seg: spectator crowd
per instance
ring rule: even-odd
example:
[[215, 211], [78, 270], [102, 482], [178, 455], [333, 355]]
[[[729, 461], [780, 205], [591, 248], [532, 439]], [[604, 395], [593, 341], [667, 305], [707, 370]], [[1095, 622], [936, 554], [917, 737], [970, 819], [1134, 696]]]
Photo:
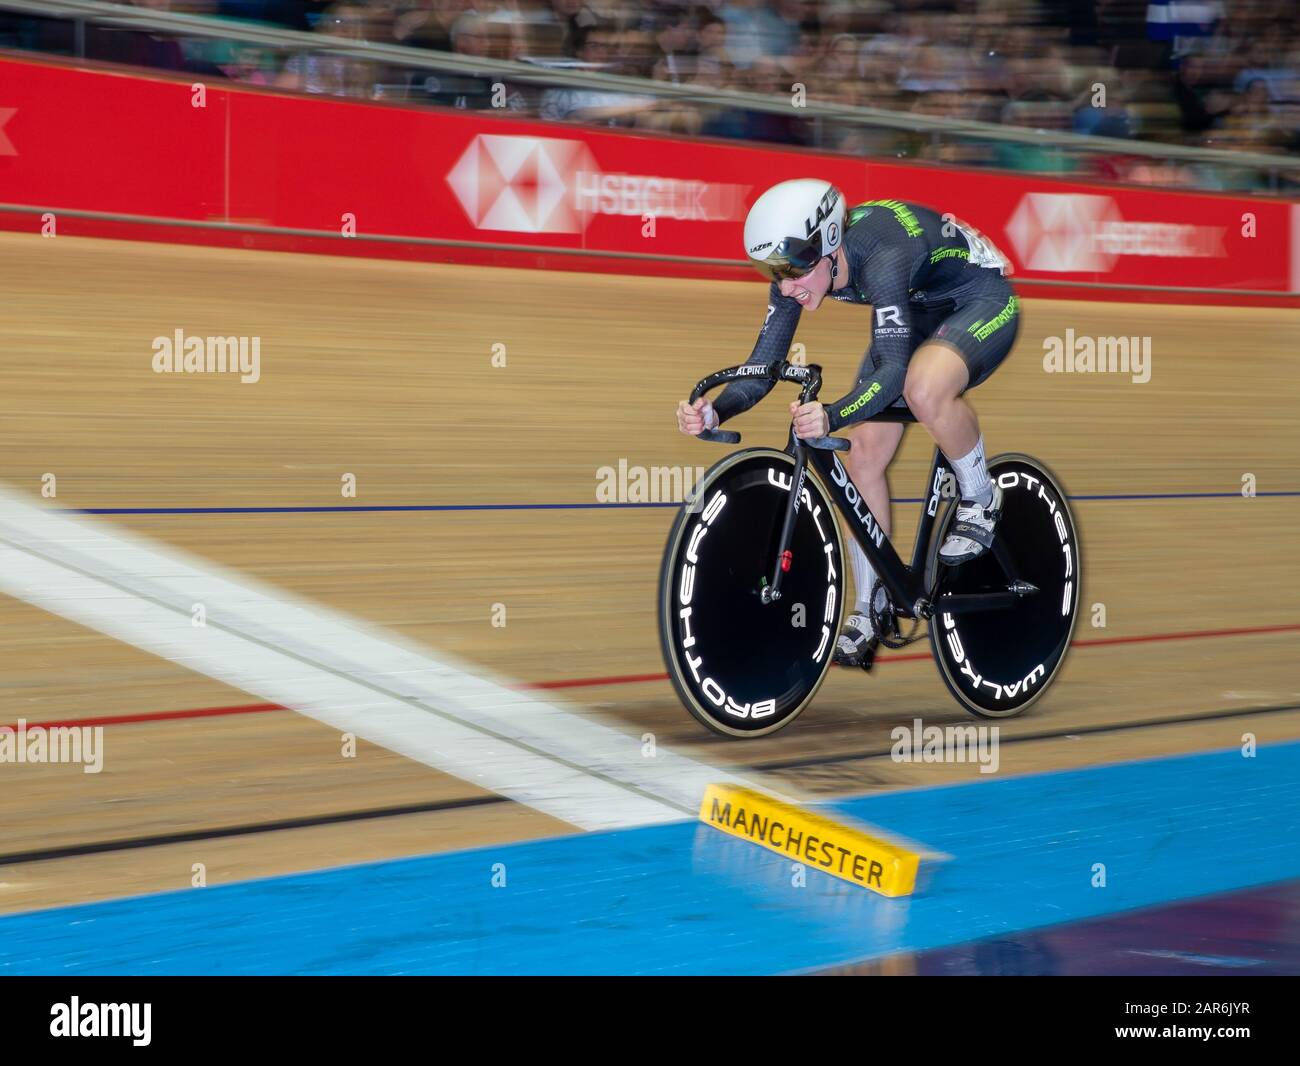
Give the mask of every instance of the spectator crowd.
[[[1242, 180], [1111, 151], [1092, 153], [961, 135], [936, 136], [925, 130], [812, 120], [801, 104], [830, 103], [1038, 129], [1271, 153], [1300, 150], [1300, 5], [1294, 0], [363, 0], [137, 0], [138, 6], [266, 23], [356, 41], [393, 44], [473, 58], [513, 59], [544, 67], [603, 71], [691, 87], [691, 97], [504, 81], [498, 75], [427, 70], [309, 50], [282, 52], [259, 46], [90, 26], [84, 46], [89, 57], [193, 72], [311, 93], [418, 100], [461, 108], [505, 108], [546, 118], [764, 141], [1041, 172], [1102, 171], [1115, 178], [1161, 184], [1238, 185]], [[71, 51], [70, 24], [0, 12], [0, 46]], [[721, 88], [766, 94], [790, 104], [769, 112], [726, 106], [715, 94]]]

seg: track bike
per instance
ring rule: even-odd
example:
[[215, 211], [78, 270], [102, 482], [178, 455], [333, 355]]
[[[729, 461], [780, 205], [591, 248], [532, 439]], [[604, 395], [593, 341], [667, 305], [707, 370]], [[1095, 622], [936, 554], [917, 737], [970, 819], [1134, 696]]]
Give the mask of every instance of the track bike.
[[[882, 644], [896, 648], [920, 639], [915, 630], [925, 620], [934, 658], [947, 688], [964, 708], [980, 718], [1002, 718], [1019, 714], [1042, 696], [1057, 675], [1069, 646], [1078, 614], [1081, 564], [1077, 528], [1061, 484], [1041, 462], [1024, 454], [1002, 454], [989, 461], [990, 474], [1002, 489], [1003, 503], [991, 548], [956, 567], [940, 563], [936, 554], [956, 514], [955, 482], [942, 451], [935, 448], [910, 564], [904, 564], [835, 453], [850, 449], [849, 439], [831, 436], [803, 442], [792, 432], [784, 450], [762, 447], [737, 450], [709, 468], [675, 518], [664, 554], [659, 580], [659, 632], [668, 673], [683, 704], [700, 723], [723, 735], [748, 739], [771, 734], [790, 724], [812, 701], [832, 663], [845, 602], [844, 551], [838, 513], [879, 575], [870, 597], [873, 624]], [[690, 402], [729, 381], [757, 377], [802, 385], [801, 404], [817, 399], [822, 368], [781, 362], [768, 366], [746, 364], [721, 370], [696, 383]], [[872, 420], [911, 423], [917, 419], [901, 399]], [[739, 432], [704, 430], [699, 439], [726, 444], [740, 443]], [[912, 620], [911, 631], [903, 637], [898, 620]]]

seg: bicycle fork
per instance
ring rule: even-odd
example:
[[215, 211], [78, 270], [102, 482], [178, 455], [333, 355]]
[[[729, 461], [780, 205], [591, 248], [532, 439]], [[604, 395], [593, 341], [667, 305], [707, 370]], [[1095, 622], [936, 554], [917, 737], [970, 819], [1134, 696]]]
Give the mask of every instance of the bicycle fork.
[[[780, 589], [783, 575], [790, 570], [792, 563], [792, 551], [790, 547], [801, 503], [807, 471], [807, 457], [808, 445], [795, 436], [791, 427], [791, 436], [795, 443], [795, 465], [791, 479], [791, 490], [786, 509], [771, 581], [764, 584], [760, 592], [760, 600], [764, 605], [779, 601], [781, 594]], [[800, 403], [806, 404], [820, 389], [820, 366], [809, 367], [809, 373], [801, 390]]]
[[777, 558], [771, 580], [763, 585], [760, 592], [760, 601], [765, 604], [773, 603], [781, 598], [780, 588], [783, 576], [792, 566], [792, 553], [790, 546], [802, 498], [807, 469], [807, 448], [800, 442], [796, 447], [795, 466], [791, 479], [791, 489], [778, 546]]

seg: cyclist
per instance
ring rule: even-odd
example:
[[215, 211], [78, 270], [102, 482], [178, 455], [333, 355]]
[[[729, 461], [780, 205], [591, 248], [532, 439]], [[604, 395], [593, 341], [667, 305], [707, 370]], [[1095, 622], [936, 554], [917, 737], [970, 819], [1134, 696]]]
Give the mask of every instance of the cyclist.
[[[769, 365], [785, 359], [803, 310], [816, 311], [825, 298], [872, 306], [874, 329], [854, 387], [839, 400], [790, 405], [794, 432], [802, 440], [853, 427], [845, 466], [887, 536], [891, 531], [889, 490], [886, 473], [906, 427], [900, 423], [861, 423], [902, 399], [929, 431], [954, 470], [960, 493], [956, 519], [938, 554], [950, 566], [972, 559], [991, 546], [994, 527], [1000, 515], [1001, 490], [990, 480], [977, 416], [961, 394], [986, 380], [1010, 352], [1019, 327], [1019, 302], [1007, 280], [1008, 262], [985, 238], [962, 223], [923, 206], [896, 200], [869, 201], [847, 211], [841, 191], [818, 178], [779, 182], [758, 198], [746, 219], [743, 240], [751, 263], [771, 281], [765, 320], [748, 363]], [[847, 536], [857, 592], [855, 606], [837, 640], [836, 662], [870, 670], [878, 642], [869, 607], [876, 574], [855, 538]], [[677, 406], [678, 428], [693, 436], [750, 408], [768, 393], [775, 383], [762, 378], [731, 382], [712, 404], [704, 398]]]

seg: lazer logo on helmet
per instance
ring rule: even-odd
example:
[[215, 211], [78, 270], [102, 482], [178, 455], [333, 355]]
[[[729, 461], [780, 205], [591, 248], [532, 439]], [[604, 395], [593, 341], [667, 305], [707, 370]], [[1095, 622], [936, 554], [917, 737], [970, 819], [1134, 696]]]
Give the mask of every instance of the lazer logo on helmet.
[[839, 199], [838, 191], [833, 187], [829, 187], [818, 206], [814, 217], [806, 220], [806, 228], [805, 237], [810, 237], [832, 213], [835, 206]]
[[755, 246], [749, 249], [751, 255], [763, 251], [772, 247], [774, 243], [769, 241]]

